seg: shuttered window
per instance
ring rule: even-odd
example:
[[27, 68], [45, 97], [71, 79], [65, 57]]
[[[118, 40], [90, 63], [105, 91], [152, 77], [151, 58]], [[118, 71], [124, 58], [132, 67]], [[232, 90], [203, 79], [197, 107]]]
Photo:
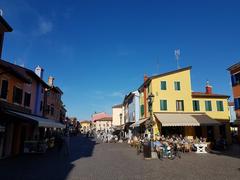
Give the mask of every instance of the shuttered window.
[[160, 100], [160, 110], [166, 111], [167, 109], [167, 100]]
[[15, 103], [22, 104], [23, 90], [17, 87], [14, 87], [13, 92], [13, 102]]
[[166, 85], [166, 81], [161, 81], [161, 85], [160, 89], [162, 90], [166, 90], [167, 89]]
[[223, 105], [223, 101], [216, 101], [217, 107], [217, 111], [224, 111]]
[[205, 101], [205, 110], [208, 111], [212, 111], [212, 106], [211, 101]]
[[25, 92], [24, 99], [24, 106], [29, 107], [30, 107], [31, 95], [30, 93]]
[[0, 97], [3, 99], [7, 99], [8, 87], [8, 81], [6, 80], [2, 80], [1, 92], [1, 96]]
[[180, 83], [179, 81], [175, 81], [174, 83], [174, 87], [176, 91], [180, 91], [181, 90]]

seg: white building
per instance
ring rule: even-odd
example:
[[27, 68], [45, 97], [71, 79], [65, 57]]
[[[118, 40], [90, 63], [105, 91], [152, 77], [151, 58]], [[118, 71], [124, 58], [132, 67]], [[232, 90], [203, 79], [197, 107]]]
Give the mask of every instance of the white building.
[[109, 132], [111, 130], [112, 124], [112, 117], [106, 117], [99, 119], [95, 120], [95, 125], [96, 131], [100, 131]]
[[112, 125], [114, 126], [118, 126], [124, 124], [124, 116], [123, 118], [124, 113], [124, 109], [122, 105], [123, 104], [118, 104], [120, 105], [116, 105], [112, 107]]

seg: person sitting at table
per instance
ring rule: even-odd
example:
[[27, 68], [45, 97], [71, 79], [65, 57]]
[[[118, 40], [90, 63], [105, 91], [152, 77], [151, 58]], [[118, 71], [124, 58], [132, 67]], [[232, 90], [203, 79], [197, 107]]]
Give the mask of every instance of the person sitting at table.
[[159, 159], [162, 159], [163, 155], [163, 144], [161, 142], [159, 136], [156, 141], [154, 143], [154, 147], [157, 153], [157, 155]]

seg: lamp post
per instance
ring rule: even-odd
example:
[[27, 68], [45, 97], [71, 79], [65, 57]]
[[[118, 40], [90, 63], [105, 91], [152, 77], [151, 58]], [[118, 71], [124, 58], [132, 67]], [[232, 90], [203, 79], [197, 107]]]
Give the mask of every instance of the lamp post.
[[[119, 114], [120, 118], [120, 128], [122, 124], [122, 118], [123, 114], [121, 113]], [[120, 129], [120, 140], [122, 137], [121, 138], [122, 135], [122, 129]]]
[[152, 150], [153, 135], [153, 127], [154, 123], [153, 118], [152, 107], [154, 96], [152, 93], [148, 96], [147, 100], [148, 102], [148, 110], [150, 114], [150, 118], [149, 119], [146, 123], [146, 125], [148, 129], [149, 131], [150, 129], [150, 134], [151, 148]]

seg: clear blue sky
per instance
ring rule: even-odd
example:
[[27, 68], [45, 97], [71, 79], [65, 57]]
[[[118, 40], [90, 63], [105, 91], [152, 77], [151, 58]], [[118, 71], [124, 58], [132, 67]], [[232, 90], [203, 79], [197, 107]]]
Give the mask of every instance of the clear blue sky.
[[164, 1], [118, 0], [105, 1], [93, 0], [60, 0], [50, 0], [33, 1], [27, 0], [0, 0], [0, 7], [4, 12], [4, 17], [15, 30], [11, 33], [6, 34], [3, 55], [3, 59], [22, 64], [32, 69], [38, 64], [45, 69], [44, 76], [45, 80], [50, 74], [56, 78], [55, 85], [59, 86], [64, 92], [63, 100], [67, 107], [69, 116], [76, 116], [80, 119], [89, 119], [91, 114], [95, 111], [104, 111], [111, 113], [112, 105], [121, 103], [125, 94], [139, 87], [143, 80], [144, 73], [151, 75], [176, 69], [176, 61], [174, 55], [174, 49], [181, 48], [180, 67], [192, 65], [192, 83], [194, 91], [203, 91], [207, 78], [213, 87], [213, 92], [231, 95], [229, 74], [226, 70], [230, 65], [237, 62], [240, 57], [240, 1], [200, 1], [168, 0]]

